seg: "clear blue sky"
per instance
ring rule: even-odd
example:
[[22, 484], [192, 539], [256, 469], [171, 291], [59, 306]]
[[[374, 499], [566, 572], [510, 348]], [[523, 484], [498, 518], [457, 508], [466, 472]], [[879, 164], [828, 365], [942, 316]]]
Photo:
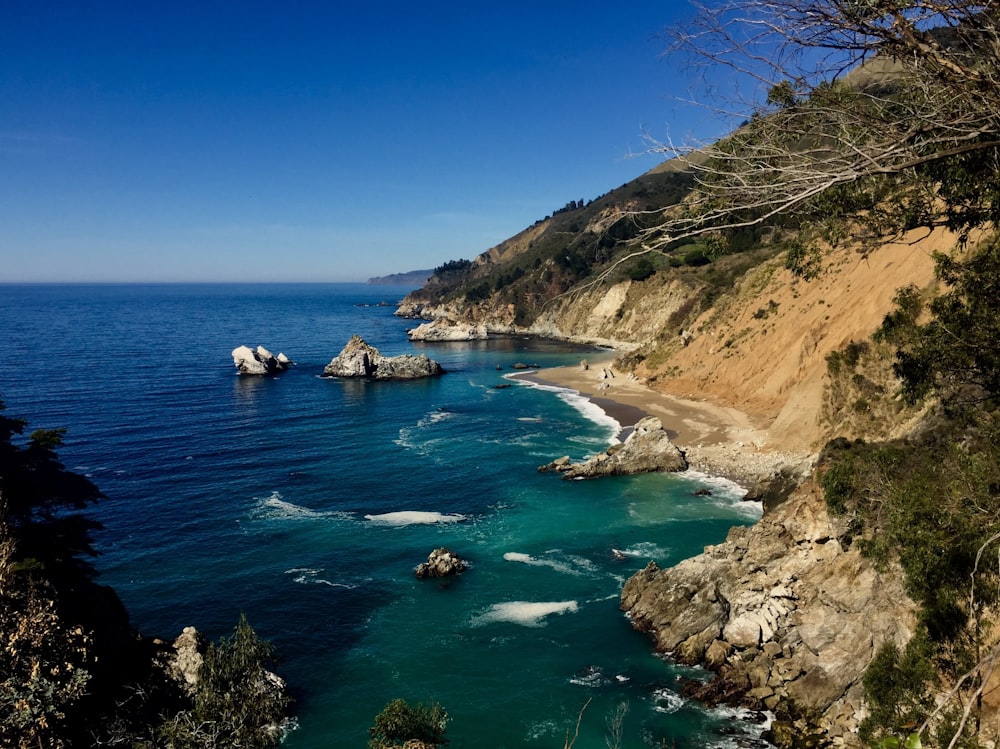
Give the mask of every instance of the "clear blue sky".
[[571, 200], [594, 198], [652, 168], [657, 156], [629, 157], [646, 149], [641, 132], [680, 140], [721, 127], [706, 112], [684, 106], [689, 77], [676, 60], [664, 57], [663, 28], [692, 12], [685, 2], [649, 1], [418, 2], [273, 1], [62, 2], [3, 0], [0, 4], [0, 281], [343, 281], [438, 265], [448, 259], [473, 257]]

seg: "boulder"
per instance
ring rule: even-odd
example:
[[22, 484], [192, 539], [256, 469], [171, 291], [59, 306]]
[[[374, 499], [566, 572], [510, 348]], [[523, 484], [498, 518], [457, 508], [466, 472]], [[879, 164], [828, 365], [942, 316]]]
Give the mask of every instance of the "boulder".
[[640, 473], [685, 471], [688, 467], [684, 453], [672, 443], [659, 418], [647, 417], [638, 422], [624, 443], [615, 445], [582, 463], [572, 465], [566, 458], [562, 458], [538, 469], [560, 472], [565, 479], [590, 478], [613, 475], [627, 475]]
[[240, 345], [231, 352], [236, 367], [240, 375], [273, 375], [287, 370], [293, 362], [280, 352], [276, 357], [269, 351], [262, 346], [258, 346], [255, 350], [245, 345]]
[[475, 325], [454, 323], [443, 320], [435, 320], [428, 323], [424, 323], [415, 328], [408, 331], [409, 340], [414, 341], [448, 342], [455, 341], [485, 340], [489, 337], [485, 324]]
[[468, 563], [446, 548], [442, 547], [433, 550], [429, 555], [427, 560], [416, 567], [415, 571], [416, 577], [421, 579], [443, 577], [460, 574], [467, 569]]
[[368, 344], [359, 335], [353, 335], [343, 350], [323, 370], [323, 377], [363, 378], [380, 380], [397, 379], [416, 379], [443, 374], [443, 370], [439, 363], [430, 359], [425, 355], [416, 355], [406, 354], [393, 357], [385, 357], [374, 347]]

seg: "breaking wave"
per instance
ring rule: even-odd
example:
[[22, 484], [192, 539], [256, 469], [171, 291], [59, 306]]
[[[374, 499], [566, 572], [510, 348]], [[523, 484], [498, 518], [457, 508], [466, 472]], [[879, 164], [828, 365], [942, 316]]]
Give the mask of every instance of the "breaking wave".
[[499, 622], [506, 622], [513, 623], [528, 627], [537, 627], [546, 626], [545, 617], [556, 614], [576, 613], [579, 608], [576, 601], [538, 602], [513, 601], [504, 603], [495, 604], [488, 610], [474, 619], [472, 624], [477, 625]]
[[457, 513], [445, 514], [439, 512], [421, 511], [398, 511], [380, 514], [368, 514], [363, 517], [375, 524], [395, 526], [456, 523], [467, 519], [466, 516]]

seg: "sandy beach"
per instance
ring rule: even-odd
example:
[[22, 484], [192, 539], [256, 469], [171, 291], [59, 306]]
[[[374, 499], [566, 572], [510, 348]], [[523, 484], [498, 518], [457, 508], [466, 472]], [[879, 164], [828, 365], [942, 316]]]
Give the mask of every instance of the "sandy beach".
[[[625, 432], [644, 416], [655, 416], [661, 419], [673, 442], [684, 451], [692, 469], [749, 484], [768, 477], [786, 466], [800, 472], [809, 471], [813, 456], [786, 452], [772, 440], [766, 419], [751, 416], [739, 410], [700, 400], [687, 399], [655, 390], [643, 383], [611, 369], [609, 356], [605, 361], [592, 361], [586, 370], [580, 365], [549, 368], [515, 376], [541, 384], [565, 388], [579, 392], [621, 424]], [[606, 367], [614, 374], [603, 380], [602, 373]]]

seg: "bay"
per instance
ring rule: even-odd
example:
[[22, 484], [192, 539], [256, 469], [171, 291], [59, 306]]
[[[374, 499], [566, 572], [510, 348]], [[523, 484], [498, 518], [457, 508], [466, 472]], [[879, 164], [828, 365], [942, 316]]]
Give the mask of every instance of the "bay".
[[[751, 743], [759, 730], [726, 711], [707, 710], [680, 697], [681, 680], [705, 676], [658, 659], [617, 608], [623, 580], [650, 561], [669, 566], [721, 541], [731, 525], [755, 522], [760, 507], [742, 502], [735, 487], [698, 476], [649, 476], [569, 483], [535, 468], [563, 454], [579, 460], [607, 446], [619, 426], [578, 396], [504, 379], [515, 362], [551, 367], [579, 361], [593, 350], [568, 343], [518, 338], [451, 344], [410, 344], [404, 330], [414, 323], [392, 316], [401, 289], [352, 284], [262, 285], [80, 285], [0, 286], [0, 321], [8, 353], [0, 369], [0, 391], [9, 415], [27, 418], [32, 428], [67, 427], [63, 462], [91, 477], [108, 497], [92, 510], [106, 528], [97, 535], [101, 581], [116, 588], [141, 633], [170, 638], [192, 624], [213, 639], [230, 631], [242, 611], [283, 656], [279, 668], [296, 696], [297, 727], [286, 740], [287, 747], [362, 747], [374, 715], [392, 698], [443, 703], [451, 717], [448, 733], [454, 747], [560, 747], [586, 704], [576, 749], [606, 747], [606, 716], [627, 703], [622, 747], [698, 746]], [[417, 382], [356, 382], [319, 377], [323, 367], [355, 332], [387, 354], [426, 353], [448, 371], [442, 378]], [[278, 378], [237, 377], [229, 352], [240, 343], [284, 352], [297, 364]], [[417, 581], [412, 569], [437, 546], [447, 546], [472, 562], [466, 575], [445, 582]], [[708, 485], [711, 497], [693, 496]]]

